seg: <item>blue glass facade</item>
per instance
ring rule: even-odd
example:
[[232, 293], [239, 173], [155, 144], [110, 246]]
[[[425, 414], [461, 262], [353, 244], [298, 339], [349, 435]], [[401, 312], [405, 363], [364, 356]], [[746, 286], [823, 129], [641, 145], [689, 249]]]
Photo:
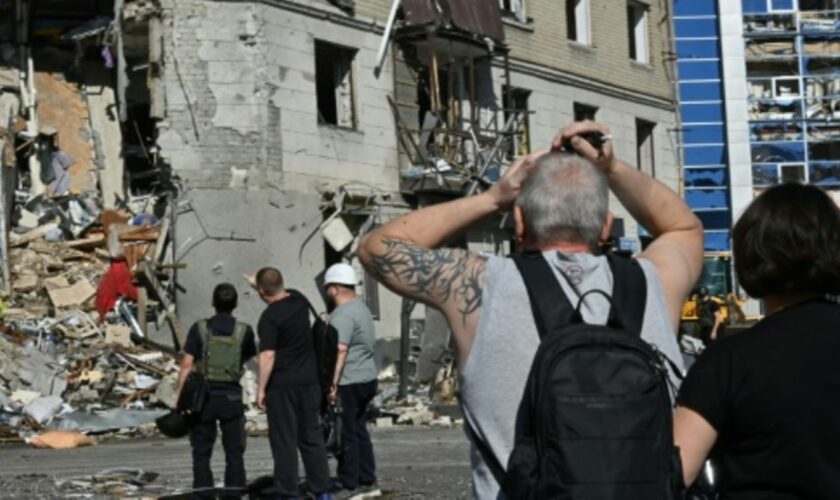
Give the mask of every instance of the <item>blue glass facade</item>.
[[711, 252], [724, 252], [729, 250], [732, 216], [727, 158], [724, 92], [722, 80], [721, 47], [717, 0], [674, 0], [674, 7], [677, 62], [679, 78], [679, 95], [682, 124], [682, 152], [685, 169], [684, 178], [685, 200], [705, 225], [705, 250]]
[[792, 181], [811, 183], [833, 191], [840, 187], [840, 61], [840, 12], [836, 3], [800, 0], [742, 0], [749, 114], [750, 145], [753, 187], [757, 191], [781, 182]]

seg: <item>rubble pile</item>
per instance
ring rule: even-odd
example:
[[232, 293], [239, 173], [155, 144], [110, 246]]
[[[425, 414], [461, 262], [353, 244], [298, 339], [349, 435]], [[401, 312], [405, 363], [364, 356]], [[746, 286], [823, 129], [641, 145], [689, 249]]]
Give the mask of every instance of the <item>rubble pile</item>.
[[[150, 215], [132, 216], [124, 211], [100, 210], [96, 199], [71, 196], [55, 198], [37, 197], [15, 206], [16, 225], [9, 237], [9, 267], [11, 291], [0, 304], [0, 440], [33, 440], [51, 448], [49, 439], [36, 439], [38, 434], [48, 430], [75, 431], [79, 433], [136, 432], [153, 431], [153, 420], [174, 405], [177, 365], [174, 349], [149, 345], [135, 309], [117, 303], [117, 307], [100, 317], [96, 310], [97, 289], [110, 266], [114, 253], [119, 254], [135, 274], [157, 255], [157, 246], [166, 242], [161, 236], [161, 223]], [[108, 237], [117, 245], [105, 250]], [[76, 446], [91, 443], [70, 439]], [[153, 293], [165, 295], [164, 291], [157, 289]]]
[[457, 403], [457, 376], [449, 370], [442, 369], [434, 382], [427, 385], [418, 384], [409, 389], [405, 398], [399, 398], [397, 385], [392, 383], [380, 383], [380, 389], [379, 393], [372, 402], [373, 412], [376, 426], [380, 428], [389, 428], [395, 426], [415, 426], [450, 427], [463, 425], [463, 418]]
[[97, 326], [82, 309], [56, 318], [22, 321], [15, 326], [4, 326], [0, 342], [0, 440], [13, 440], [30, 438], [47, 429], [73, 430], [85, 433], [101, 433], [117, 431], [150, 431], [154, 418], [166, 412], [163, 408], [173, 405], [177, 368], [174, 357], [169, 354], [131, 345], [129, 335], [114, 334], [114, 330], [126, 328], [118, 325], [106, 325], [107, 335]]

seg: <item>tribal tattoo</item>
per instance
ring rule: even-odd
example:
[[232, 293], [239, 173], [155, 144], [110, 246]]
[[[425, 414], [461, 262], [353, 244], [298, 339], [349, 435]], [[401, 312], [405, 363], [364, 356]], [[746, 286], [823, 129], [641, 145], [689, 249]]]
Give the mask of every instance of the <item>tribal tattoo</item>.
[[386, 248], [385, 252], [374, 256], [371, 263], [375, 274], [379, 279], [410, 292], [418, 299], [424, 299], [442, 304], [452, 299], [465, 324], [468, 316], [481, 306], [482, 298], [483, 275], [486, 259], [480, 256], [469, 254], [464, 250], [447, 248], [432, 250], [421, 248], [402, 240], [386, 239], [382, 241]]

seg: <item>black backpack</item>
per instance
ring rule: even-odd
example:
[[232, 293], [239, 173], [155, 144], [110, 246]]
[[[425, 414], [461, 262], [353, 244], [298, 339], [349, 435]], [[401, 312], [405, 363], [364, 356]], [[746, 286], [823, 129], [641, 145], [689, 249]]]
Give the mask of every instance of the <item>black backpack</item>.
[[[678, 449], [673, 445], [672, 408], [665, 358], [640, 337], [646, 301], [647, 284], [641, 267], [636, 260], [608, 255], [614, 283], [613, 296], [595, 289], [581, 296], [576, 308], [572, 306], [543, 256], [537, 252], [513, 256], [526, 284], [541, 342], [533, 362], [517, 418], [515, 444], [506, 471], [486, 444], [470, 429], [474, 443], [509, 499], [554, 499], [669, 500], [681, 497], [684, 488]], [[607, 326], [591, 325], [583, 322], [580, 305], [594, 292], [610, 299], [611, 307]]]

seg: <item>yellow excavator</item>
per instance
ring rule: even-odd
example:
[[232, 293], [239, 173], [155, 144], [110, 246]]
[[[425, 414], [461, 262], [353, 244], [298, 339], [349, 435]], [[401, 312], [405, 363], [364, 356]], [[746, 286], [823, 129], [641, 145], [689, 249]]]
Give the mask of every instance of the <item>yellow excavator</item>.
[[[721, 315], [721, 323], [728, 329], [742, 329], [749, 326], [751, 323], [743, 312], [743, 308], [746, 304], [746, 300], [737, 298], [734, 294], [729, 293], [724, 296], [711, 295], [711, 300], [718, 304]], [[681, 330], [686, 333], [695, 334], [699, 329], [697, 325], [699, 320], [698, 309], [700, 297], [697, 293], [691, 295], [683, 305], [681, 316]]]

